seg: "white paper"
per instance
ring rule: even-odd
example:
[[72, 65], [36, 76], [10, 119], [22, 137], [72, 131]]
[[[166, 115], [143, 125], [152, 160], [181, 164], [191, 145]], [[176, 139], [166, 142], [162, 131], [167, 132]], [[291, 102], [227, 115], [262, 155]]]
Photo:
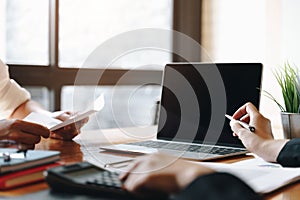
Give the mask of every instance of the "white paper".
[[74, 115], [76, 116], [71, 117], [68, 119], [50, 128], [50, 131], [54, 131], [71, 124], [82, 120], [95, 113], [99, 111], [95, 110], [90, 110], [85, 112], [84, 112], [80, 114]]
[[37, 113], [33, 112], [29, 114], [25, 119], [24, 117], [24, 121], [35, 123], [42, 125], [46, 127], [51, 131], [54, 131], [66, 126], [84, 119], [93, 114], [97, 112], [96, 110], [91, 110], [80, 114], [78, 114], [64, 121], [61, 121], [50, 116], [44, 115], [46, 114]]
[[25, 121], [39, 124], [44, 126], [50, 129], [50, 128], [62, 123], [63, 122], [59, 120], [47, 115], [39, 113], [33, 112], [27, 116], [27, 117], [23, 119]]
[[231, 164], [218, 163], [202, 162], [193, 162], [195, 163], [203, 165], [211, 168], [219, 172], [226, 172], [234, 175], [238, 177], [245, 182], [257, 192], [260, 193], [268, 193], [273, 191], [290, 183], [300, 179], [300, 168], [288, 168], [282, 167], [277, 164], [266, 162], [259, 158], [254, 158], [243, 161]]
[[92, 164], [101, 168], [103, 168], [110, 171], [119, 172], [126, 171], [126, 170], [131, 162], [135, 159], [133, 158], [128, 157], [124, 156], [121, 156], [106, 154], [103, 152], [99, 152], [99, 149], [98, 151], [93, 153], [94, 154], [89, 154], [92, 152], [87, 153], [86, 151], [84, 154], [84, 160]]
[[54, 131], [71, 124], [80, 121], [97, 112], [103, 109], [105, 103], [103, 94], [101, 94], [94, 102], [92, 106], [90, 106], [89, 110], [82, 112], [80, 112], [77, 114], [64, 121], [61, 121], [50, 116], [44, 114], [32, 112], [25, 119], [24, 117], [24, 121], [26, 121], [39, 124], [44, 126], [51, 130], [49, 131]]

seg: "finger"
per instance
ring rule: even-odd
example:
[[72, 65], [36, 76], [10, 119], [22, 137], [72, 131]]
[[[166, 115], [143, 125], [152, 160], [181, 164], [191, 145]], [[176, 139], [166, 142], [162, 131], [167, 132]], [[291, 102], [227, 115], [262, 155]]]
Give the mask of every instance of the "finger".
[[76, 131], [64, 130], [64, 128], [61, 128], [61, 129], [54, 131], [56, 132], [51, 132], [51, 136], [50, 137], [52, 138], [66, 140], [71, 140], [76, 136], [78, 135], [78, 132], [75, 130]]
[[51, 133], [50, 137], [56, 139], [64, 140], [64, 138], [59, 134], [52, 132]]
[[[175, 176], [170, 172], [169, 174], [157, 174], [155, 173], [149, 174], [145, 180], [141, 183], [143, 187], [141, 188], [146, 190], [145, 191], [145, 192], [150, 191], [155, 191], [157, 194], [158, 192], [160, 197], [162, 194], [173, 193], [179, 192], [181, 190], [179, 185], [178, 184]], [[206, 170], [204, 167], [203, 171]], [[162, 177], [163, 175], [163, 179]]]
[[22, 143], [18, 144], [18, 149], [21, 150], [34, 149], [35, 145], [33, 144], [25, 144]]
[[254, 105], [251, 103], [249, 102], [247, 103], [242, 106], [233, 114], [233, 118], [236, 119], [241, 119], [244, 115], [249, 114], [251, 118], [251, 115], [254, 115], [258, 113], [258, 111]]
[[61, 121], [65, 121], [71, 117], [71, 114], [70, 114], [66, 112], [65, 112], [61, 114], [54, 118], [61, 120]]
[[246, 106], [246, 112], [249, 114], [250, 118], [251, 118], [257, 115], [258, 113], [259, 115], [259, 113], [256, 107], [251, 103], [247, 103]]
[[241, 121], [248, 123], [250, 122], [250, 118], [249, 114], [245, 114], [244, 116], [240, 118], [240, 122]]
[[87, 117], [81, 121], [84, 123], [85, 124], [89, 121], [89, 117]]
[[239, 119], [245, 115], [246, 113], [247, 115], [246, 107], [248, 103], [245, 104], [238, 109], [232, 116], [233, 118], [238, 120]]
[[124, 181], [128, 178], [129, 174], [135, 170], [139, 165], [140, 164], [140, 160], [138, 159], [136, 160], [128, 166], [128, 169], [123, 173], [119, 175], [119, 179], [122, 181]]
[[143, 173], [141, 174], [132, 174], [128, 177], [124, 183], [124, 188], [128, 191], [137, 195], [140, 195], [139, 189], [140, 191], [143, 182], [145, 182], [146, 181], [142, 181], [146, 179], [145, 176], [147, 176], [147, 174], [143, 174]]
[[[161, 178], [161, 176], [159, 176], [159, 177], [152, 173], [140, 173], [129, 177], [124, 184], [125, 189], [130, 192], [138, 196], [157, 197], [166, 195], [166, 191], [173, 191], [173, 189], [169, 189], [170, 181], [169, 183], [170, 180], [166, 178]], [[162, 183], [164, 182], [169, 182], [167, 183]]]
[[60, 111], [59, 114], [54, 117], [54, 118], [58, 119], [62, 121], [65, 121], [71, 117], [77, 114], [76, 112], [64, 111]]
[[75, 123], [75, 125], [77, 129], [81, 129], [89, 120], [89, 117], [85, 118]]
[[76, 129], [76, 127], [73, 127], [76, 125], [72, 124], [70, 125], [68, 125], [62, 128], [61, 129], [61, 130], [68, 131], [73, 130], [71, 129]]
[[242, 129], [244, 128], [239, 124], [240, 123], [236, 120], [231, 120], [230, 123], [231, 128], [233, 132], [237, 135], [237, 131], [238, 132]]
[[246, 135], [244, 134], [249, 135], [253, 134], [253, 133], [241, 126], [236, 120], [232, 120], [230, 123], [230, 125], [232, 129], [233, 130], [235, 135], [237, 135], [239, 139], [244, 140], [242, 139], [246, 137], [243, 137]]
[[71, 140], [80, 133], [80, 129], [77, 129], [76, 124], [73, 123], [73, 124], [68, 125], [52, 132], [51, 131], [51, 135], [50, 137], [52, 138], [66, 140]]
[[30, 134], [25, 132], [19, 131], [13, 131], [9, 133], [8, 138], [9, 139], [14, 141], [18, 143], [21, 143], [30, 145], [35, 144], [40, 142], [41, 137], [39, 136]]
[[14, 129], [23, 130], [21, 131], [26, 132], [33, 135], [42, 136], [45, 138], [49, 137], [50, 133], [49, 129], [41, 125], [33, 123], [20, 120], [15, 120], [12, 124], [12, 128]]
[[84, 125], [86, 122], [86, 120], [82, 120], [71, 124], [67, 126], [65, 126], [65, 130], [75, 130], [79, 132], [80, 132], [80, 130]]
[[73, 137], [79, 134], [80, 133], [80, 129], [78, 128], [76, 124], [71, 124], [67, 126], [66, 126], [61, 129], [62, 130], [57, 132], [60, 133], [64, 135], [72, 136]]

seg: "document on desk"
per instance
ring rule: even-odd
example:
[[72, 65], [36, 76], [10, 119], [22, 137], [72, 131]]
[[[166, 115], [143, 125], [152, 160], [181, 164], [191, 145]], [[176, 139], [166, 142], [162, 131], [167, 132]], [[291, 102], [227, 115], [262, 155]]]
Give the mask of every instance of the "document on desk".
[[300, 168], [289, 168], [281, 167], [280, 165], [266, 162], [259, 158], [255, 158], [247, 160], [231, 164], [215, 163], [204, 162], [198, 163], [211, 168], [217, 171], [222, 172], [227, 172], [232, 174], [238, 177], [245, 182], [257, 192], [260, 193], [269, 193], [273, 191], [296, 181], [300, 179]]
[[104, 168], [109, 171], [116, 172], [122, 172], [127, 170], [130, 165], [131, 162], [134, 161], [134, 158], [130, 157], [113, 155], [109, 154], [106, 154], [105, 151], [102, 152], [98, 150], [98, 151], [91, 154], [91, 152], [87, 153], [84, 153], [83, 160], [88, 162], [92, 164], [101, 168]]

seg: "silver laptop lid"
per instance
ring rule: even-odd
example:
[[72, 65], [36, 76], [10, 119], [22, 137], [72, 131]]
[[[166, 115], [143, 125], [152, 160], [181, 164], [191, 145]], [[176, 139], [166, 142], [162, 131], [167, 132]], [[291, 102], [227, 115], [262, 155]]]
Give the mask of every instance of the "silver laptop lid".
[[216, 64], [212, 63], [175, 63], [173, 64], [167, 64], [164, 71], [163, 85], [159, 115], [158, 130], [158, 139], [206, 144], [213, 144], [234, 147], [243, 147], [242, 143], [235, 137], [232, 136], [232, 132], [229, 125], [229, 121], [224, 119], [226, 113], [231, 115], [242, 105], [247, 102], [251, 102], [258, 107], [259, 106], [262, 69], [262, 64], [258, 63], [220, 63]]

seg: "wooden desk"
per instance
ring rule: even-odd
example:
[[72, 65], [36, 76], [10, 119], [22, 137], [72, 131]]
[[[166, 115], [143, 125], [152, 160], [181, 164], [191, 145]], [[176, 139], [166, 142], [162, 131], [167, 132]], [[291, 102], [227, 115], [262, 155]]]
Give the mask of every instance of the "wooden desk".
[[[76, 141], [84, 144], [88, 140], [94, 137], [94, 145], [98, 145], [97, 146], [109, 143], [114, 143], [114, 144], [127, 142], [138, 141], [142, 139], [152, 139], [155, 135], [155, 127], [147, 128], [143, 132], [136, 132], [135, 129], [122, 129], [124, 130], [113, 129], [94, 131], [89, 131], [83, 132], [79, 138], [76, 138]], [[36, 149], [53, 150], [57, 150], [61, 152], [61, 163], [68, 164], [82, 161], [84, 157], [83, 153], [79, 147], [83, 146], [73, 141], [65, 141], [50, 139], [43, 139], [36, 147]], [[279, 200], [297, 200], [300, 196], [300, 183], [296, 183], [281, 189], [271, 194], [266, 195], [266, 199]], [[5, 191], [0, 192], [0, 196], [18, 196], [36, 192], [43, 190], [48, 190], [48, 185], [44, 182], [39, 183], [11, 190]], [[219, 160], [219, 162], [225, 162], [230, 163], [250, 158], [245, 156], [241, 156], [228, 159]], [[89, 143], [88, 145], [93, 145], [93, 143]], [[138, 133], [138, 137], [136, 134]]]

